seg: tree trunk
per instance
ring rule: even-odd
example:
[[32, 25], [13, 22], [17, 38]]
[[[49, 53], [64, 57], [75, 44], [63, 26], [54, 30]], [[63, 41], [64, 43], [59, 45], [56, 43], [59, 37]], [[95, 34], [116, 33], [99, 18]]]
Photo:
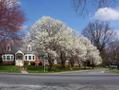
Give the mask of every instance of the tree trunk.
[[53, 66], [53, 61], [49, 55], [48, 56], [48, 61], [49, 65], [48, 70], [51, 71]]
[[61, 62], [61, 66], [64, 70], [65, 67], [65, 64], [66, 58], [63, 52], [61, 52], [60, 56]]

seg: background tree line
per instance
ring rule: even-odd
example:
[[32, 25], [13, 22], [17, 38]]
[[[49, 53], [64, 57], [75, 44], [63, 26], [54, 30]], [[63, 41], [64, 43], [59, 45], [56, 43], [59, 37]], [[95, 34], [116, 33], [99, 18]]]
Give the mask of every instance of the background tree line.
[[108, 23], [101, 21], [93, 21], [91, 22], [87, 25], [87, 26], [82, 32], [82, 34], [90, 40], [93, 45], [97, 47], [97, 48], [100, 52], [100, 54], [103, 60], [102, 64], [104, 65], [108, 65], [109, 64], [109, 60], [107, 59], [111, 56], [107, 54], [110, 54], [106, 52], [108, 52], [107, 50], [111, 48], [112, 48], [111, 44], [116, 42], [114, 41], [118, 39], [114, 38], [117, 37], [116, 34], [109, 25]]
[[[100, 52], [101, 58], [102, 56], [102, 62], [103, 60], [102, 65], [104, 66], [114, 64], [118, 66], [119, 68], [119, 54], [118, 50], [119, 44], [119, 37], [117, 33], [113, 30], [114, 29], [110, 27], [109, 22], [108, 23], [104, 21], [100, 21], [92, 20], [94, 21], [90, 21], [88, 25], [86, 27], [82, 32], [82, 34], [88, 38], [94, 46], [96, 46]], [[72, 0], [74, 7], [74, 9], [79, 16], [79, 17], [82, 16], [89, 15], [89, 13], [92, 13], [93, 14], [97, 9], [107, 7], [114, 7], [118, 6], [118, 2], [119, 2], [118, 0]]]

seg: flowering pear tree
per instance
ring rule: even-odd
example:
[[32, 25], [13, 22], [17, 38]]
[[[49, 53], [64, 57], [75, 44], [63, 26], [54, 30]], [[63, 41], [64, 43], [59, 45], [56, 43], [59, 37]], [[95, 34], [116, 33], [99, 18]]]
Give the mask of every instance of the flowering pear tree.
[[[34, 50], [38, 52], [39, 54], [39, 56], [41, 52], [47, 53], [47, 59], [49, 63], [49, 67], [51, 70], [54, 63], [54, 60], [57, 60], [58, 63], [61, 64], [62, 68], [64, 68], [66, 64], [66, 61], [68, 61], [70, 66], [72, 67], [77, 63], [81, 63], [81, 61], [86, 61], [88, 57], [88, 60], [91, 60], [92, 57], [94, 61], [96, 65], [97, 65], [99, 61], [98, 59], [100, 59], [101, 60], [98, 50], [94, 47], [88, 39], [83, 37], [84, 36], [78, 35], [76, 34], [73, 29], [69, 28], [66, 24], [61, 21], [54, 19], [50, 17], [43, 17], [34, 24], [30, 27], [30, 30], [25, 40], [30, 42], [34, 48]], [[101, 63], [101, 61], [99, 62]]]
[[89, 40], [87, 38], [83, 37], [82, 41], [86, 47], [86, 52], [87, 52], [85, 57], [85, 61], [83, 62], [88, 62], [92, 65], [97, 65], [101, 64], [102, 60], [100, 56], [99, 49], [98, 51], [97, 47], [93, 46]]

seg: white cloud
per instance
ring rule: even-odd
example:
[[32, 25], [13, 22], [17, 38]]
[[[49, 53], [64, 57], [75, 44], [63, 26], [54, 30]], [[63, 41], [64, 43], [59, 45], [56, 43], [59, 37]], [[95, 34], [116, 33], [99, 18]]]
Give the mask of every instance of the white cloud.
[[106, 7], [104, 8], [99, 8], [96, 12], [94, 18], [99, 20], [106, 21], [119, 21], [119, 10], [118, 10], [111, 8]]

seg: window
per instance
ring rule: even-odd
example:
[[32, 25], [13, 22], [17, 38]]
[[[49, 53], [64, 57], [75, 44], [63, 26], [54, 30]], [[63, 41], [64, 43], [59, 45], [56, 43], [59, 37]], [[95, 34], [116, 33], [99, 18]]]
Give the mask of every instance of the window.
[[31, 51], [30, 45], [28, 48], [29, 48], [29, 51]]
[[29, 56], [29, 60], [31, 60], [31, 56]]
[[28, 45], [27, 49], [28, 51], [32, 51], [31, 45]]
[[23, 60], [24, 59], [24, 55], [22, 51], [18, 50], [16, 53], [15, 58], [16, 56], [16, 60]]
[[7, 60], [10, 60], [10, 56], [7, 56]]
[[26, 61], [27, 60], [27, 56], [25, 56]]
[[11, 56], [11, 60], [14, 60], [14, 58], [15, 57]]
[[5, 56], [3, 56], [3, 60], [5, 60]]
[[33, 59], [34, 61], [34, 57], [33, 55]]

